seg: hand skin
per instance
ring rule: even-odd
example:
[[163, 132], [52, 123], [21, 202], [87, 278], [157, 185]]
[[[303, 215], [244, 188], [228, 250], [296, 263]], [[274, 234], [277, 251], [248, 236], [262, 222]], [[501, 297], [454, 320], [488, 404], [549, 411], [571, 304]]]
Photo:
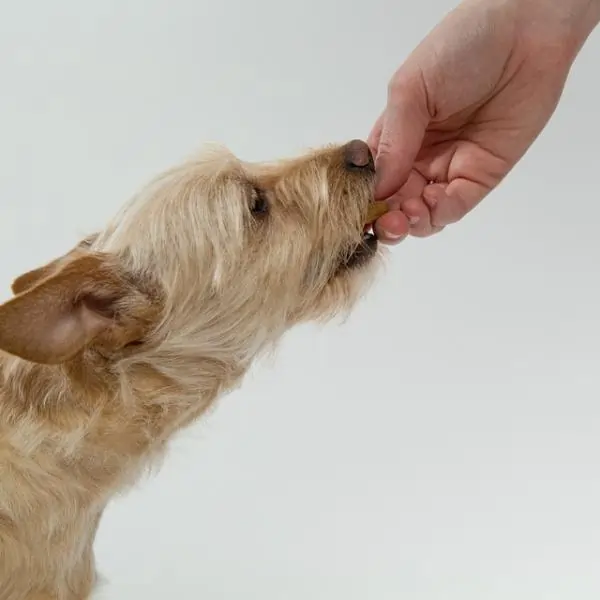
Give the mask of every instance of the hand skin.
[[570, 69], [579, 51], [600, 19], [600, 0], [466, 0], [447, 16], [421, 43], [395, 73], [389, 84], [387, 106], [375, 125], [368, 140], [375, 155], [378, 175], [375, 199], [387, 199], [392, 210], [377, 221], [375, 229], [381, 241], [391, 244], [401, 241], [408, 235], [426, 237], [461, 219], [497, 186], [523, 156], [549, 121], [559, 101]]

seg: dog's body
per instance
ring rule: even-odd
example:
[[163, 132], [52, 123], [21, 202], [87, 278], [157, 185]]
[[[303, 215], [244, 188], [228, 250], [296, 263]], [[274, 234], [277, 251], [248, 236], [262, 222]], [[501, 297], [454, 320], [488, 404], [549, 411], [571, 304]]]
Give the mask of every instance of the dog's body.
[[366, 145], [356, 141], [275, 165], [245, 165], [227, 153], [216, 153], [188, 163], [163, 175], [127, 206], [114, 222], [60, 259], [18, 278], [13, 284], [14, 298], [0, 307], [0, 600], [86, 600], [95, 583], [93, 543], [101, 515], [112, 495], [136, 481], [141, 472], [163, 453], [167, 442], [175, 432], [196, 420], [218, 397], [238, 385], [253, 360], [296, 323], [329, 317], [350, 308], [362, 291], [376, 248], [375, 237], [363, 234], [375, 179], [372, 159]]

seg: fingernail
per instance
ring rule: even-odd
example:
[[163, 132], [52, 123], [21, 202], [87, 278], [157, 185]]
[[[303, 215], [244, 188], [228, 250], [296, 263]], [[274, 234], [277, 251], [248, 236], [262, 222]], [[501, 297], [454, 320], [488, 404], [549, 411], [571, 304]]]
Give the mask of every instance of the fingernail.
[[423, 191], [423, 198], [428, 207], [432, 209], [436, 207], [440, 198], [441, 194], [443, 194], [443, 190], [441, 190], [439, 184], [431, 184]]
[[406, 237], [406, 234], [396, 234], [386, 231], [384, 231], [384, 235], [387, 240], [392, 241], [394, 242], [399, 241], [405, 237]]
[[410, 226], [416, 225], [420, 220], [420, 217], [416, 216], [411, 216], [407, 218]]

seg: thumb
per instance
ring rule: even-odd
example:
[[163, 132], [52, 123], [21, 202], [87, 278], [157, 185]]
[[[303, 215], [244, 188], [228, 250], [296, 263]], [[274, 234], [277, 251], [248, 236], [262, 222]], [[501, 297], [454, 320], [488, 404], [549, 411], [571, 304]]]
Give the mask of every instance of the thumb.
[[387, 198], [397, 192], [406, 182], [422, 144], [426, 129], [430, 120], [427, 104], [427, 95], [419, 78], [402, 82], [397, 75], [391, 86], [386, 108], [378, 125], [376, 165], [377, 174], [376, 197]]

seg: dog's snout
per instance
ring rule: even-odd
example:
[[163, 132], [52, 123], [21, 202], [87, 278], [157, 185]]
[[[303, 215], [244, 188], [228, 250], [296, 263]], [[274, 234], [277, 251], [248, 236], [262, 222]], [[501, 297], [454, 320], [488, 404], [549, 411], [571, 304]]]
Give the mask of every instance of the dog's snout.
[[353, 140], [344, 146], [344, 159], [346, 167], [353, 170], [374, 170], [374, 162], [372, 154], [368, 144], [361, 140]]

